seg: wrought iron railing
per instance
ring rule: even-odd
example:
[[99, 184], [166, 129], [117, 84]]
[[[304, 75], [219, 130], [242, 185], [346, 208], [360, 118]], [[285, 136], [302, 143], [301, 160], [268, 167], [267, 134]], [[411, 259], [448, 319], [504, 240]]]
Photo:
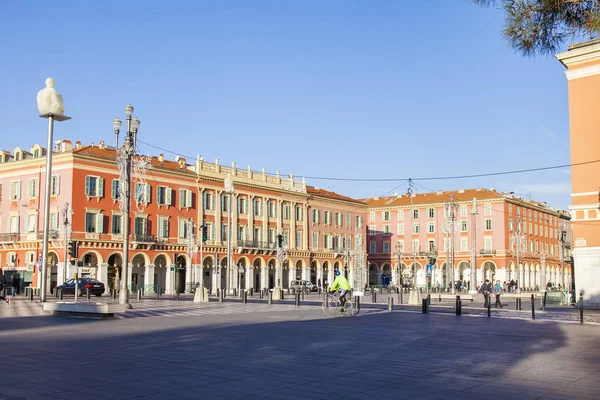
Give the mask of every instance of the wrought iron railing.
[[496, 250], [494, 249], [481, 249], [480, 251], [480, 255], [488, 256], [492, 255], [496, 255]]
[[[60, 235], [58, 230], [49, 230], [49, 239], [57, 239], [61, 236]], [[41, 232], [38, 232], [38, 240], [43, 240], [43, 231], [39, 231]]]
[[17, 233], [2, 233], [4, 234], [0, 234], [0, 242], [14, 242], [18, 241], [19, 237], [19, 234]]
[[266, 249], [271, 249], [276, 247], [275, 243], [271, 243], [263, 241], [245, 240], [238, 240], [237, 242], [237, 246], [240, 247], [245, 248]]
[[133, 235], [132, 236], [132, 242], [145, 243], [156, 243], [156, 236], [151, 234], [135, 234]]

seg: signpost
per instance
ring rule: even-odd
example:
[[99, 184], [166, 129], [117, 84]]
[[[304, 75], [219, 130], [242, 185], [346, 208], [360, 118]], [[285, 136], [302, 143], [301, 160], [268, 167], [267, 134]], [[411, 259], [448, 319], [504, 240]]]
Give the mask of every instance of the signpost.
[[432, 275], [432, 264], [426, 264], [426, 275], [427, 277], [431, 277]]

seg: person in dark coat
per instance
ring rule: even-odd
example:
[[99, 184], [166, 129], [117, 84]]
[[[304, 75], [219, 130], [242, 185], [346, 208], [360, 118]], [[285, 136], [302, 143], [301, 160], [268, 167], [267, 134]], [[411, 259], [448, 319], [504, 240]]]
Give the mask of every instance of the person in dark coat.
[[10, 305], [10, 298], [6, 298], [6, 297], [2, 295], [5, 287], [6, 279], [4, 275], [2, 270], [0, 268], [0, 300], [2, 300], [6, 301], [6, 303]]
[[492, 288], [489, 280], [487, 279], [486, 279], [479, 289], [479, 293], [482, 293], [484, 296], [484, 308], [487, 308], [490, 303], [490, 292], [492, 292]]
[[13, 296], [17, 295], [19, 291], [19, 279], [17, 275], [16, 274], [12, 274], [11, 277], [12, 295]]

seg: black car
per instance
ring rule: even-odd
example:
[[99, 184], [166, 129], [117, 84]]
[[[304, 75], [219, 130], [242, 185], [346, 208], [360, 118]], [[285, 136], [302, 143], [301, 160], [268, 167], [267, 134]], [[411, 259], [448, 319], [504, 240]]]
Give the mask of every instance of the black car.
[[[95, 279], [91, 278], [78, 278], [78, 284], [79, 296], [84, 296], [89, 288], [91, 295], [101, 296], [105, 291], [105, 285], [101, 282]], [[76, 283], [74, 279], [71, 279], [61, 285], [57, 286], [56, 290], [62, 290], [62, 294], [75, 294], [75, 283]]]

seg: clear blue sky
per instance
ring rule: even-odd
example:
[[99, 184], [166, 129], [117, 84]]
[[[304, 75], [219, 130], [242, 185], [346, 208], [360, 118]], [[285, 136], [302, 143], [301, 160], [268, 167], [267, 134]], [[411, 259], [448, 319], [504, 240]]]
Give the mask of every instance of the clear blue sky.
[[[101, 1], [73, 1], [51, 2], [44, 1], [0, 2], [0, 33], [3, 124], [0, 148], [8, 149], [46, 143], [46, 121], [37, 117], [36, 96], [46, 77], [55, 77], [57, 90], [64, 96], [66, 113], [73, 119], [56, 126], [55, 139], [81, 140], [85, 144], [102, 140], [114, 144], [111, 121], [117, 116], [124, 120], [123, 107], [130, 102], [141, 120], [140, 140], [191, 157], [199, 154], [211, 161], [218, 157], [226, 166], [236, 160], [238, 167], [312, 177], [398, 178], [458, 175], [569, 164], [567, 82], [561, 65], [554, 57], [525, 58], [513, 52], [501, 36], [504, 15], [498, 10], [477, 8], [466, 1], [259, 1]], [[570, 201], [569, 169], [485, 178], [419, 182], [433, 190], [484, 187], [510, 191], [566, 209]], [[369, 197], [395, 191], [405, 193], [407, 185], [395, 190], [396, 182], [361, 183], [308, 179], [309, 184], [355, 197]], [[162, 151], [141, 144], [141, 152], [156, 155]]]

